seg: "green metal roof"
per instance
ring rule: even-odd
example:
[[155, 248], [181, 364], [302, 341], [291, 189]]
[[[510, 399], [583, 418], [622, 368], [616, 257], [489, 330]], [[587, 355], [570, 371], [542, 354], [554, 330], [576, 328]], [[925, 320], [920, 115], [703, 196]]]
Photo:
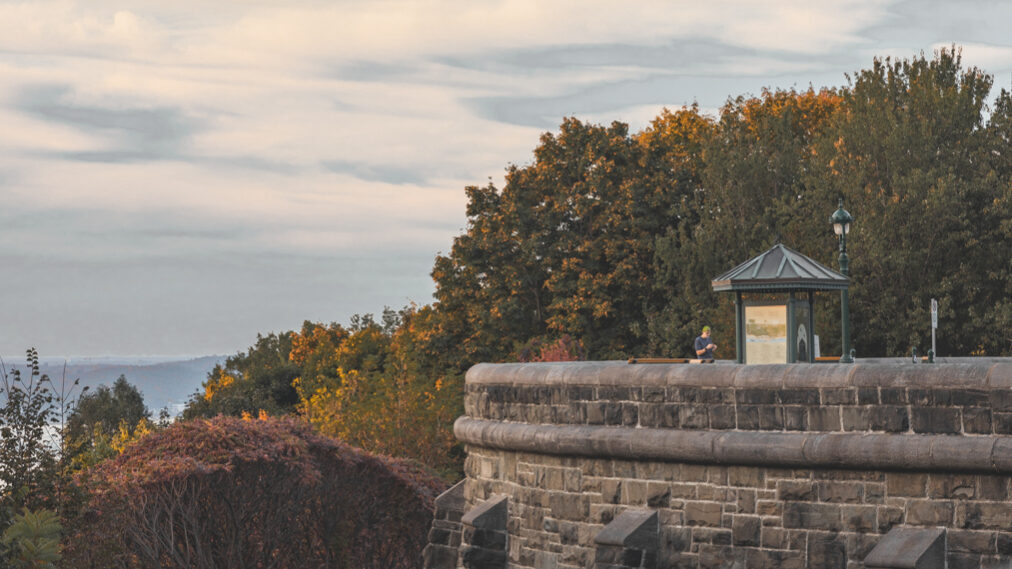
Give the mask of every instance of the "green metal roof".
[[711, 283], [714, 291], [786, 292], [793, 291], [819, 291], [844, 290], [848, 288], [849, 280], [846, 276], [825, 266], [810, 258], [781, 244], [777, 244], [762, 254], [714, 278]]

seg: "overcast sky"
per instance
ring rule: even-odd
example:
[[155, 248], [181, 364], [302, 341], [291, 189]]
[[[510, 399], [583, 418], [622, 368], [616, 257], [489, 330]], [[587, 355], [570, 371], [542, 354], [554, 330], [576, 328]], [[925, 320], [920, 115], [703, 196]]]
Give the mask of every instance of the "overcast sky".
[[964, 62], [996, 75], [997, 86], [1012, 87], [1012, 6], [998, 2], [891, 2], [887, 1], [707, 2], [552, 0], [368, 1], [0, 0], [0, 354], [18, 354], [33, 345], [45, 356], [233, 353], [253, 343], [257, 334], [298, 328], [303, 320], [347, 322], [349, 315], [431, 302], [433, 256], [447, 250], [466, 224], [464, 186], [501, 180], [507, 164], [529, 164], [540, 134], [569, 116], [604, 123], [622, 119], [638, 131], [663, 109], [694, 103], [712, 112], [729, 97], [774, 88], [844, 85], [845, 74], [869, 66], [874, 55], [908, 57], [955, 43], [963, 47]]

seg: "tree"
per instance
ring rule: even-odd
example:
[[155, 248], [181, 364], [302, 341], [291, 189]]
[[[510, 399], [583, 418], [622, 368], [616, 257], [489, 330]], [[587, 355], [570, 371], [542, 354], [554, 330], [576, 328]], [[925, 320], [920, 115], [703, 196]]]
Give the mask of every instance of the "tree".
[[220, 414], [240, 417], [243, 413], [256, 414], [262, 409], [272, 415], [280, 415], [293, 412], [299, 400], [293, 381], [299, 374], [299, 367], [290, 360], [292, 345], [292, 331], [277, 334], [273, 333], [266, 336], [258, 335], [256, 343], [244, 353], [239, 353], [226, 359], [224, 366], [215, 366], [203, 384], [203, 392], [193, 394], [183, 413], [183, 418], [210, 417]]
[[929, 335], [929, 298], [939, 299], [938, 347], [941, 355], [997, 354], [1008, 349], [1009, 328], [993, 307], [1008, 297], [1007, 261], [1012, 255], [1003, 223], [1008, 220], [1008, 172], [991, 152], [1003, 146], [1001, 138], [1007, 113], [1000, 98], [994, 128], [987, 124], [985, 111], [994, 78], [975, 68], [964, 69], [957, 49], [942, 49], [931, 59], [923, 55], [908, 60], [876, 59], [871, 68], [858, 72], [844, 95], [843, 109], [835, 115], [832, 126], [817, 146], [814, 182], [843, 197], [856, 220], [848, 245], [851, 261], [851, 309], [854, 346], [860, 356], [908, 355], [911, 346], [920, 346], [923, 354]]
[[141, 392], [127, 380], [124, 375], [120, 375], [111, 388], [103, 385], [91, 392], [83, 394], [79, 399], [67, 422], [64, 432], [64, 437], [67, 442], [71, 457], [87, 450], [95, 444], [95, 439], [99, 437], [112, 438], [122, 429], [132, 434], [140, 423], [149, 419], [151, 414], [145, 404]]
[[[668, 293], [666, 305], [651, 318], [652, 335], [660, 351], [680, 355], [690, 355], [692, 342], [702, 325], [709, 324], [733, 337], [734, 323], [730, 295], [713, 293], [710, 279], [781, 241], [818, 258], [819, 244], [826, 241], [817, 224], [825, 216], [812, 214], [820, 207], [819, 191], [808, 182], [812, 145], [826, 127], [842, 98], [833, 90], [798, 92], [794, 90], [764, 90], [759, 97], [738, 97], [727, 102], [721, 110], [720, 120], [694, 148], [692, 200], [685, 209], [687, 221], [664, 234], [657, 243], [657, 280]], [[722, 351], [724, 357], [733, 357], [733, 351]]]
[[646, 320], [663, 306], [669, 292], [658, 287], [654, 275], [656, 237], [694, 218], [691, 206], [698, 189], [698, 148], [709, 130], [708, 122], [692, 107], [662, 116], [648, 132], [637, 138], [629, 136], [626, 125], [617, 122], [606, 128], [566, 118], [557, 134], [543, 134], [531, 166], [509, 168], [506, 187], [467, 188], [469, 225], [465, 234], [456, 238], [449, 256], [438, 256], [434, 270], [438, 313], [448, 322], [443, 328], [456, 337], [463, 369], [474, 362], [513, 359], [530, 339], [550, 340], [566, 333], [582, 342], [591, 358], [625, 357], [647, 348], [649, 341]]
[[436, 335], [436, 313], [431, 307], [407, 307], [399, 313], [386, 311], [381, 326], [369, 315], [353, 318], [349, 331], [336, 325], [304, 325], [301, 333], [293, 337], [294, 352], [302, 366], [303, 375], [297, 380], [303, 414], [320, 432], [370, 451], [417, 460], [449, 478], [459, 476], [462, 452], [452, 433], [452, 422], [462, 413], [463, 375], [445, 368], [433, 342]]

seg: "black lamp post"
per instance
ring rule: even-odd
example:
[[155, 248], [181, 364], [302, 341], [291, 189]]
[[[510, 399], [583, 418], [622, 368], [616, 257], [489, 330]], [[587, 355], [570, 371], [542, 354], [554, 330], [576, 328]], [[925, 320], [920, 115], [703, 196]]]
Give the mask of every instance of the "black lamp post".
[[[830, 219], [834, 229], [835, 234], [839, 236], [840, 242], [839, 248], [840, 252], [839, 261], [841, 273], [845, 276], [849, 276], [848, 266], [849, 262], [846, 252], [846, 237], [850, 230], [850, 226], [854, 219], [843, 207], [842, 197], [839, 202], [839, 207], [832, 215]], [[839, 363], [853, 363], [854, 360], [851, 353], [850, 342], [849, 318], [848, 291], [845, 287], [841, 292], [842, 338], [842, 352]]]

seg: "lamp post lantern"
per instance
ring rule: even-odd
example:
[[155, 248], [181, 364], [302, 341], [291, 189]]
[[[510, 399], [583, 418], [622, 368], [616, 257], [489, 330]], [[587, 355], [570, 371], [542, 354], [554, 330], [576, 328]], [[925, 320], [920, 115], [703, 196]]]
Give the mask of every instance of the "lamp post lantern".
[[[839, 248], [840, 252], [839, 261], [841, 274], [849, 277], [849, 260], [846, 253], [846, 237], [850, 230], [850, 226], [854, 219], [843, 207], [843, 198], [839, 202], [839, 207], [830, 218], [835, 234], [839, 236], [840, 243]], [[839, 363], [853, 363], [850, 345], [848, 291], [845, 287], [841, 292], [842, 345], [842, 352]]]

